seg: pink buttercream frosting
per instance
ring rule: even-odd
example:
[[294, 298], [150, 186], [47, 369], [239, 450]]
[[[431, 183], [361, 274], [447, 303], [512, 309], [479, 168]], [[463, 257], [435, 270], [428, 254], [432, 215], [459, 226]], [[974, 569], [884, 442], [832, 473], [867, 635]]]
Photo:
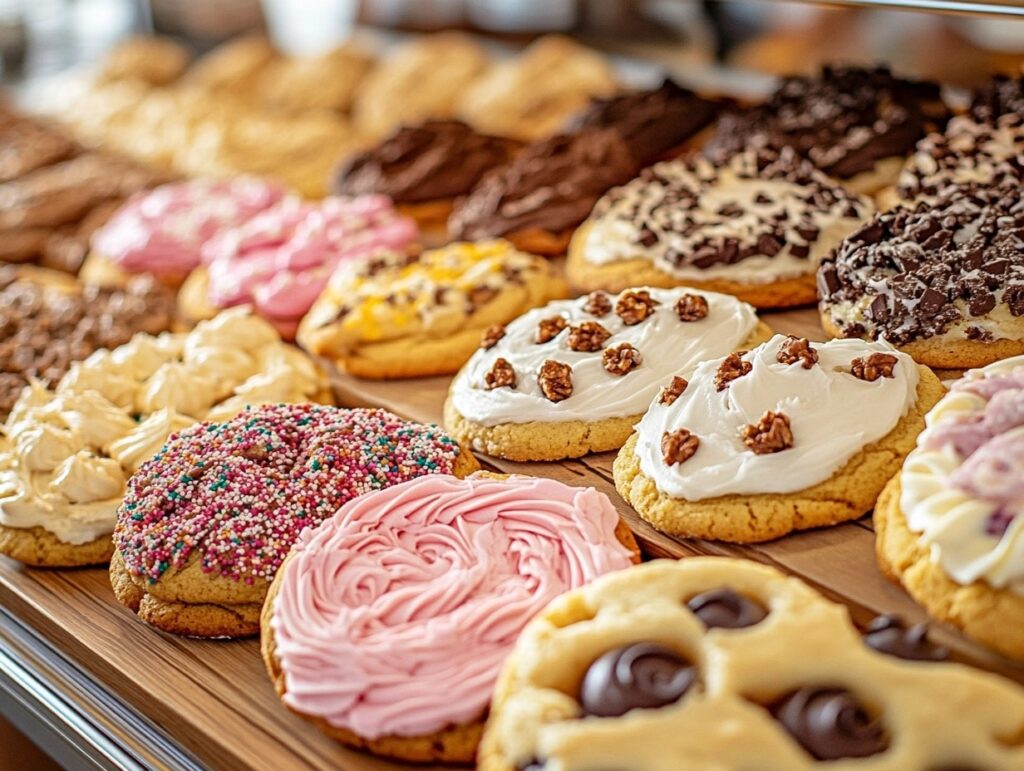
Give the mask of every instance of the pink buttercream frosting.
[[286, 682], [285, 702], [293, 708], [370, 739], [388, 735], [421, 736], [483, 717], [501, 664], [525, 624], [557, 595], [631, 564], [631, 553], [615, 537], [618, 515], [607, 497], [592, 488], [573, 488], [546, 478], [514, 477], [502, 480], [433, 475], [362, 496], [344, 505], [330, 520], [302, 535], [283, 571], [272, 618], [277, 654]]
[[209, 269], [209, 301], [218, 308], [251, 303], [260, 314], [277, 325], [293, 326], [305, 315], [337, 266], [344, 261], [385, 251], [406, 252], [418, 239], [418, 231], [414, 221], [397, 213], [387, 196], [368, 195], [351, 198], [328, 198], [321, 201], [306, 201], [290, 197], [238, 227], [225, 231], [205, 245], [202, 256]]
[[241, 224], [279, 202], [285, 195], [284, 187], [253, 177], [241, 177], [230, 180], [195, 180], [164, 185], [132, 196], [106, 224], [94, 233], [91, 243], [93, 250], [129, 273], [149, 272], [158, 275], [182, 275], [201, 265], [201, 248], [212, 238], [224, 230]]

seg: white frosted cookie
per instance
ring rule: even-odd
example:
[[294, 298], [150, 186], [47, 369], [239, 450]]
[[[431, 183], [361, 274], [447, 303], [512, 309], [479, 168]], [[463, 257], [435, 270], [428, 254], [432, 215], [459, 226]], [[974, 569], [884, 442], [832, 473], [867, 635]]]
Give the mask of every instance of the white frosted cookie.
[[899, 581], [935, 618], [953, 625], [1005, 655], [1024, 660], [1024, 357], [1016, 357], [967, 373], [927, 416], [928, 428], [920, 435], [899, 476], [890, 483], [875, 512], [879, 558], [884, 570]]
[[880, 616], [861, 635], [845, 607], [829, 601], [797, 579], [749, 561], [709, 557], [653, 562], [616, 572], [557, 598], [524, 629], [500, 676], [478, 758], [480, 771], [591, 771], [595, 769], [737, 771], [808, 771], [825, 768], [847, 771], [934, 771], [968, 768], [1007, 771], [1024, 768], [1024, 689], [1008, 680], [964, 665], [941, 661], [947, 653], [929, 640], [923, 627], [906, 627], [895, 617]]
[[741, 152], [719, 165], [702, 156], [664, 162], [644, 170], [639, 177], [607, 194], [595, 207], [591, 217], [577, 233], [571, 245], [568, 272], [570, 282], [582, 288], [616, 291], [640, 283], [662, 286], [688, 285], [734, 294], [758, 307], [780, 307], [811, 303], [815, 300], [814, 273], [819, 260], [874, 213], [870, 201], [847, 191], [790, 150]]
[[486, 453], [516, 460], [551, 460], [619, 448], [663, 385], [675, 377], [688, 378], [700, 362], [764, 340], [771, 334], [750, 306], [728, 295], [682, 289], [636, 288], [612, 296], [602, 292], [571, 300], [558, 300], [524, 314], [506, 326], [499, 325], [488, 329], [478, 350], [452, 383], [446, 409], [446, 427], [459, 439]]
[[742, 542], [769, 540], [794, 530], [833, 524], [861, 516], [871, 509], [884, 484], [898, 469], [924, 424], [923, 414], [940, 399], [944, 389], [934, 374], [887, 344], [847, 340], [813, 344], [804, 339], [778, 335], [748, 353], [704, 362], [697, 368], [684, 391], [668, 388], [652, 405], [614, 461], [616, 488], [641, 516], [661, 530], [679, 535]]

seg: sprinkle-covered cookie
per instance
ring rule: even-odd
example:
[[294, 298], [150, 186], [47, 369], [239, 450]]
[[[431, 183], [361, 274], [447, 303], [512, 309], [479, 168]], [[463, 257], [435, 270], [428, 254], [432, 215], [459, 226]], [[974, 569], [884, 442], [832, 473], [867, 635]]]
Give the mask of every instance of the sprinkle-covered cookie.
[[411, 423], [382, 410], [347, 410], [311, 404], [291, 405], [278, 404], [246, 410], [224, 422], [203, 422], [175, 435], [131, 477], [119, 512], [111, 574], [117, 598], [155, 627], [175, 633], [207, 637], [251, 635], [258, 631], [259, 610], [269, 585], [300, 532], [331, 517], [341, 505], [358, 496], [426, 474], [463, 474], [476, 468], [474, 459], [438, 428]]
[[481, 771], [579, 771], [609, 767], [651, 771], [682, 767], [731, 771], [807, 771], [827, 767], [884, 771], [963, 768], [1014, 769], [1024, 766], [1024, 748], [1017, 739], [1024, 731], [1024, 689], [1005, 678], [942, 660], [945, 654], [920, 627], [907, 627], [894, 617], [880, 616], [862, 633], [852, 624], [847, 608], [829, 601], [798, 580], [755, 562], [718, 558], [692, 558], [676, 561], [661, 560], [614, 573], [555, 599], [521, 634], [498, 682], [478, 761]]

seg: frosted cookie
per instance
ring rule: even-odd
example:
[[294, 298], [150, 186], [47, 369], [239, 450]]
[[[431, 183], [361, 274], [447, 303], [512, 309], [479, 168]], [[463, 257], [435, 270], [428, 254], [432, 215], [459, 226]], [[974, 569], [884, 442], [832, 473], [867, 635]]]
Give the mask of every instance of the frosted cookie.
[[613, 190], [598, 202], [588, 220], [576, 233], [570, 246], [567, 272], [571, 284], [582, 289], [616, 291], [642, 282], [654, 286], [692, 286], [736, 295], [758, 307], [785, 307], [812, 303], [816, 300], [815, 273], [819, 260], [874, 213], [870, 200], [851, 194], [789, 150], [778, 153], [757, 150], [735, 154], [721, 166], [701, 156], [664, 162], [644, 170], [637, 178]]
[[229, 180], [196, 180], [165, 185], [134, 195], [101, 227], [91, 235], [91, 253], [82, 267], [81, 275], [84, 281], [100, 285], [121, 285], [133, 274], [149, 273], [173, 288], [180, 287], [189, 273], [200, 265], [203, 245], [225, 229], [238, 226], [279, 202], [286, 192], [281, 186], [254, 178], [241, 177]]
[[831, 525], [860, 517], [872, 508], [886, 481], [896, 473], [924, 425], [924, 415], [945, 392], [935, 374], [885, 343], [845, 340], [813, 345], [805, 339], [778, 335], [748, 353], [707, 361], [699, 365], [680, 394], [671, 382], [650, 408], [616, 458], [613, 470], [617, 489], [645, 520], [664, 532], [682, 536], [738, 542], [758, 542], [780, 537], [795, 530]]
[[607, 497], [592, 488], [575, 488], [547, 479], [477, 475], [464, 480], [437, 475], [418, 479], [350, 501], [317, 528], [303, 533], [272, 585], [262, 617], [262, 649], [267, 668], [285, 705], [337, 740], [383, 755], [421, 762], [472, 762], [497, 673], [523, 626], [553, 598], [609, 572], [625, 568], [639, 559], [636, 544]]
[[484, 453], [514, 460], [553, 460], [619, 448], [629, 438], [634, 426], [667, 382], [682, 389], [699, 363], [766, 340], [772, 334], [765, 324], [759, 323], [753, 308], [729, 296], [683, 289], [673, 290], [642, 288], [611, 296], [601, 292], [573, 300], [558, 300], [524, 314], [507, 326], [497, 325], [486, 330], [480, 347], [452, 383], [445, 407], [445, 426], [461, 441]]
[[901, 473], [890, 481], [875, 511], [878, 558], [884, 572], [897, 581], [938, 620], [954, 626], [1006, 656], [1024, 661], [1024, 357], [1016, 357], [967, 373], [927, 416], [928, 426], [909, 455]]
[[298, 342], [310, 352], [333, 360], [341, 369], [356, 376], [374, 379], [404, 378], [455, 373], [476, 349], [483, 331], [494, 324], [505, 324], [530, 309], [567, 294], [567, 287], [547, 260], [521, 252], [502, 240], [472, 244], [458, 243], [423, 253], [417, 260], [398, 254], [386, 254], [342, 265], [299, 327]]
[[98, 351], [73, 366], [52, 391], [37, 383], [25, 389], [6, 420], [0, 440], [0, 552], [28, 564], [46, 566], [105, 564], [113, 550], [110, 537], [128, 477], [159, 450], [171, 434], [204, 419], [226, 420], [251, 405], [282, 402], [331, 401], [326, 376], [300, 351], [282, 343], [271, 326], [240, 308], [198, 325], [190, 334], [137, 335], [119, 349]]
[[458, 115], [481, 131], [528, 141], [544, 138], [558, 131], [572, 114], [584, 108], [591, 97], [608, 97], [618, 89], [613, 69], [604, 56], [563, 36], [551, 35], [539, 39], [516, 56], [491, 67], [487, 73], [469, 86], [459, 99]]
[[386, 197], [373, 195], [353, 198], [330, 198], [316, 202], [287, 197], [277, 205], [235, 227], [222, 231], [205, 245], [203, 253], [204, 266], [194, 271], [182, 287], [179, 299], [183, 315], [192, 321], [211, 317], [220, 309], [247, 304], [273, 324], [285, 339], [294, 339], [298, 324], [326, 285], [331, 274], [341, 263], [385, 251], [393, 251], [405, 254], [414, 249], [419, 233], [413, 220], [398, 214]]
[[412, 423], [382, 410], [349, 410], [309, 404], [278, 404], [248, 409], [225, 422], [202, 422], [175, 435], [131, 477], [118, 516], [110, 573], [115, 596], [145, 622], [166, 632], [199, 637], [240, 637], [258, 634], [260, 612], [270, 584], [299, 534], [333, 516], [343, 504], [358, 496], [427, 474], [466, 474], [478, 468], [474, 459], [438, 428]]
[[845, 239], [822, 263], [818, 277], [823, 328], [834, 336], [886, 339], [928, 366], [956, 370], [983, 365], [1024, 352], [1024, 213], [1020, 204], [1020, 180], [995, 187], [974, 184], [949, 186], [933, 200], [923, 200], [912, 209], [901, 207], [879, 215]]
[[947, 653], [930, 641], [922, 627], [906, 627], [893, 617], [878, 617], [863, 634], [854, 626], [845, 607], [829, 601], [801, 581], [751, 561], [705, 557], [674, 561], [660, 560], [608, 575], [556, 599], [523, 630], [499, 677], [478, 760], [480, 771], [584, 771], [603, 768], [655, 771], [681, 767], [719, 771], [810, 771], [823, 768], [872, 771], [979, 769], [1009, 770], [1024, 767], [1024, 690], [1012, 681], [943, 659]]
[[872, 193], [894, 184], [906, 157], [912, 152], [917, 141], [930, 132], [941, 128], [950, 114], [941, 99], [939, 85], [928, 82], [906, 80], [893, 76], [887, 68], [826, 67], [818, 76], [795, 76], [785, 78], [767, 101], [762, 104], [723, 115], [706, 147], [708, 153], [718, 160], [745, 149], [792, 147], [824, 173], [841, 181], [846, 188], [857, 193]]

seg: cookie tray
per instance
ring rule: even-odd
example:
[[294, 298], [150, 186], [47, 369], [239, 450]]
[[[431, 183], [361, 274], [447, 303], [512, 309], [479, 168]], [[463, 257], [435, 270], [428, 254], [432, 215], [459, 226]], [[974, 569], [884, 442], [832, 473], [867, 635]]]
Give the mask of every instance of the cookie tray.
[[[162, 634], [142, 624], [114, 600], [105, 569], [52, 571], [28, 570], [0, 556], [0, 712], [25, 719], [22, 727], [56, 754], [66, 766], [77, 768], [171, 767], [176, 768], [336, 768], [357, 771], [409, 768], [345, 749], [284, 709], [264, 672], [257, 641], [198, 641]], [[497, 470], [553, 477], [571, 485], [592, 485], [610, 496], [650, 557], [684, 557], [703, 554], [739, 556], [764, 562], [800, 577], [836, 601], [846, 603], [855, 621], [863, 624], [880, 612], [897, 612], [916, 623], [926, 616], [900, 589], [886, 581], [874, 562], [874, 538], [869, 517], [855, 522], [789, 536], [767, 544], [747, 546], [680, 540], [659, 533], [642, 521], [615, 493], [611, 472], [614, 452], [558, 463], [515, 463], [485, 458], [480, 460]], [[338, 399], [344, 406], [380, 406], [414, 419], [439, 423], [448, 377], [386, 383], [361, 381], [335, 373], [333, 382]], [[935, 627], [933, 637], [951, 648], [954, 657], [1024, 682], [1024, 667], [1001, 659], [949, 629]], [[768, 314], [764, 318], [777, 331], [824, 339], [814, 310]]]

